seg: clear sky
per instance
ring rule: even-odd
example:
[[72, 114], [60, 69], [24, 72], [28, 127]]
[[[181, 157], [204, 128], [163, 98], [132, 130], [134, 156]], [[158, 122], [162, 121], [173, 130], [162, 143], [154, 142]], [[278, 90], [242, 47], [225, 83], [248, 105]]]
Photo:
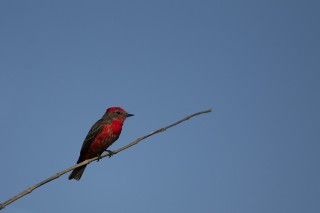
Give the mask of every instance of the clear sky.
[[244, 1], [56, 1], [4, 1], [0, 2], [0, 125], [1, 143], [0, 166], [1, 170], [0, 193], [0, 203], [30, 186], [72, 165], [76, 162], [83, 141], [92, 124], [111, 106], [119, 106], [136, 115], [126, 120], [121, 137], [111, 148], [118, 148], [144, 135], [193, 113], [213, 107], [214, 112], [197, 117], [167, 131], [149, 138], [141, 143], [111, 158], [90, 164], [80, 181], [69, 181], [65, 175], [6, 207], [5, 213], [106, 212], [120, 213], [129, 212], [162, 212], [277, 213], [320, 212], [320, 139], [319, 108], [320, 52], [319, 1], [260, 0]]

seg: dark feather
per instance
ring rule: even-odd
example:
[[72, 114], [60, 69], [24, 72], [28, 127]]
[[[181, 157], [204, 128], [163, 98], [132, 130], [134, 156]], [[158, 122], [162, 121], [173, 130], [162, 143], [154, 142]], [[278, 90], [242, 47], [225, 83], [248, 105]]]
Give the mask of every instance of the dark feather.
[[85, 166], [79, 167], [73, 170], [71, 174], [70, 174], [68, 178], [69, 180], [74, 179], [79, 181], [87, 165], [83, 165]]
[[81, 157], [87, 150], [93, 142], [97, 135], [101, 132], [103, 124], [107, 121], [106, 120], [101, 118], [92, 126], [87, 135], [82, 145], [81, 151], [80, 152], [80, 156], [78, 162], [78, 163], [82, 161]]

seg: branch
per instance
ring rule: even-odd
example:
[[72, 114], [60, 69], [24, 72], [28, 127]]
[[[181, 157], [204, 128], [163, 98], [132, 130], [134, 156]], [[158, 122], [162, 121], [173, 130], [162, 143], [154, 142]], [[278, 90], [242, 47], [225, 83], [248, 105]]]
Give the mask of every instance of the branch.
[[[82, 162], [66, 169], [53, 175], [50, 177], [42, 181], [31, 187], [30, 187], [18, 194], [1, 204], [0, 202], [0, 210], [4, 208], [6, 206], [26, 195], [30, 193], [37, 188], [55, 179], [56, 179], [74, 169], [91, 163], [92, 162], [96, 160], [98, 160], [98, 156], [93, 158], [89, 159]], [[208, 113], [212, 111], [211, 109], [207, 109], [209, 110], [202, 111], [188, 116], [172, 124], [165, 127], [159, 129], [155, 131], [137, 139], [129, 144], [120, 148], [116, 150], [112, 151], [112, 154], [116, 154], [137, 144], [141, 141], [153, 135], [164, 131], [185, 121], [195, 116], [197, 116], [201, 114]], [[100, 158], [104, 158], [111, 155], [111, 153], [107, 153], [102, 154]]]

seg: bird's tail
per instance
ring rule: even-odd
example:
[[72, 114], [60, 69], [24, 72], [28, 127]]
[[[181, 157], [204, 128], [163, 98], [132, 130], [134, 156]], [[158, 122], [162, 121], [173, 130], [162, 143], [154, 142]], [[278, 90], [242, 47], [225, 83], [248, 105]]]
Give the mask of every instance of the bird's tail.
[[87, 165], [85, 165], [80, 167], [79, 167], [73, 170], [71, 174], [70, 174], [68, 178], [69, 180], [74, 179], [78, 181], [79, 181]]

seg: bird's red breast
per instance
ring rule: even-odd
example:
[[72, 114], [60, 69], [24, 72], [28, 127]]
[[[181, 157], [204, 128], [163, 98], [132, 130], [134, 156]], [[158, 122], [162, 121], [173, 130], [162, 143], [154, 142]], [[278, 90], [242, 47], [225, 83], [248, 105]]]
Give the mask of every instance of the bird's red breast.
[[96, 156], [104, 151], [110, 146], [118, 139], [121, 132], [122, 126], [115, 125], [111, 124], [106, 124], [104, 125], [103, 126], [101, 132], [98, 134], [92, 143], [83, 155], [84, 160], [85, 159], [88, 159]]

